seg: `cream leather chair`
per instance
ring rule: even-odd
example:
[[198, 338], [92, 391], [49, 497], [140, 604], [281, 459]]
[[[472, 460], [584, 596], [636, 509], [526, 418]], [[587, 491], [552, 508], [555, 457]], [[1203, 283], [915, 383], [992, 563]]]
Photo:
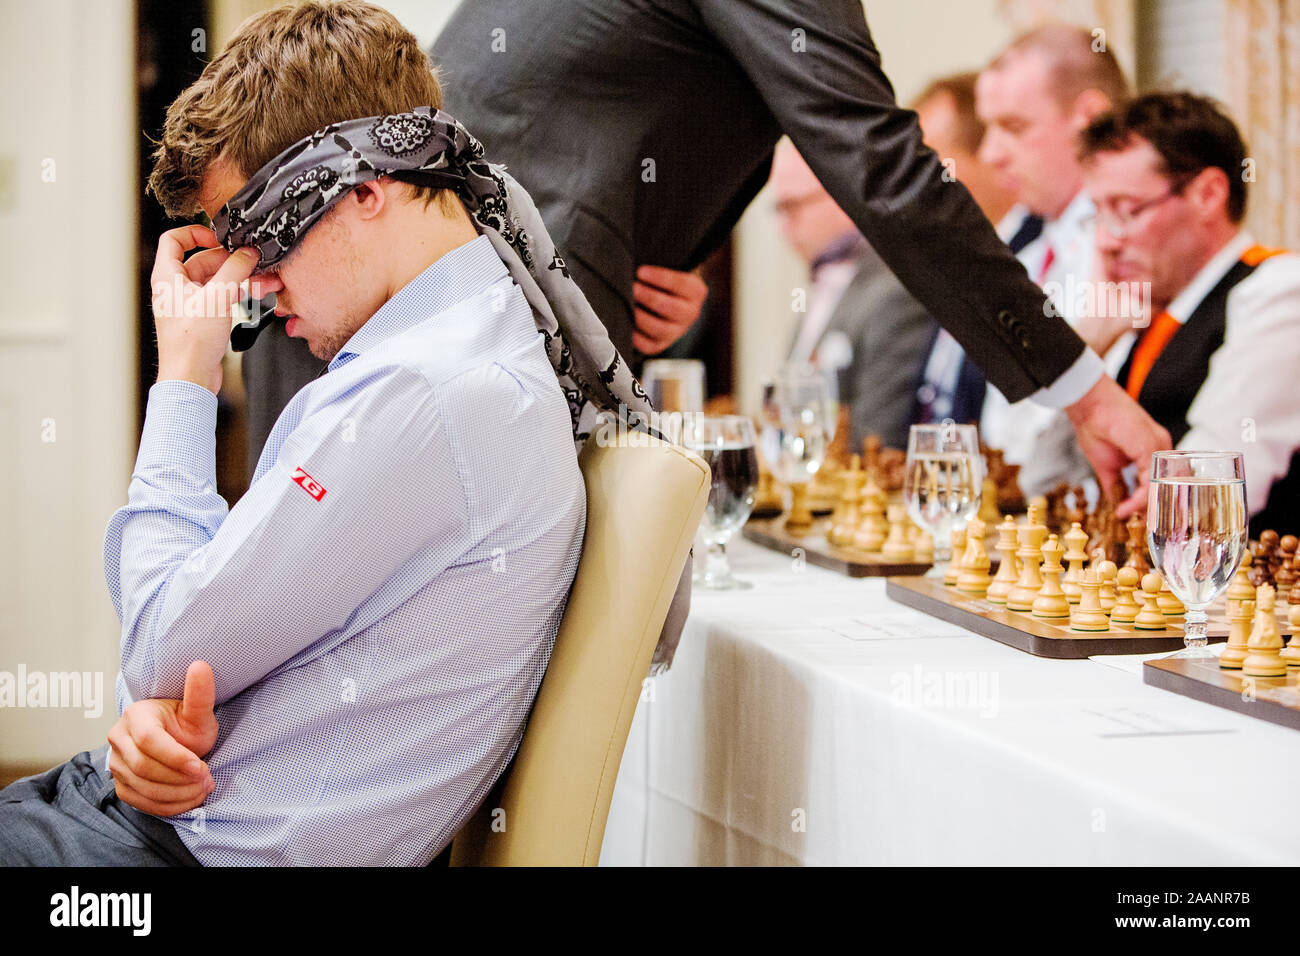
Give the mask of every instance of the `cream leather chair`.
[[587, 524], [582, 554], [562, 624], [516, 757], [497, 788], [453, 841], [450, 865], [597, 865], [617, 773], [643, 681], [707, 501], [712, 476], [699, 456], [665, 442], [642, 447], [602, 447], [588, 440], [580, 457], [587, 493]]

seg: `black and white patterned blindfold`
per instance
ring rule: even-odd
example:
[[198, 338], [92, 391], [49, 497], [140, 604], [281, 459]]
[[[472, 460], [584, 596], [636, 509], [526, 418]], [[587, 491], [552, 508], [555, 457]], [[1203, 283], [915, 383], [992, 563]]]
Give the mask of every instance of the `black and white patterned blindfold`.
[[[501, 166], [485, 162], [483, 146], [451, 116], [428, 106], [403, 113], [334, 123], [297, 142], [256, 172], [212, 220], [215, 233], [227, 251], [253, 245], [260, 253], [257, 271], [266, 271], [280, 262], [333, 205], [358, 185], [384, 177], [454, 190], [482, 234], [486, 235], [527, 298], [570, 407], [575, 440], [581, 442], [590, 434], [596, 415], [603, 410], [614, 412], [635, 428], [647, 425], [651, 405], [554, 247], [531, 197]], [[248, 348], [269, 318], [232, 332], [232, 346]]]

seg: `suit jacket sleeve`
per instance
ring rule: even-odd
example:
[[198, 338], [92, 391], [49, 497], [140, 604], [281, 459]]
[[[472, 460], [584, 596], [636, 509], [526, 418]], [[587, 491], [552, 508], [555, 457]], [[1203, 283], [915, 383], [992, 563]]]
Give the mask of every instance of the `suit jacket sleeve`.
[[860, 0], [695, 0], [706, 27], [740, 65], [822, 183], [906, 287], [955, 338], [1009, 400], [1017, 401], [1054, 382], [1083, 354], [1084, 343], [1063, 320], [1044, 311], [1045, 299], [959, 182], [944, 182], [941, 159], [923, 143], [915, 112], [899, 108], [867, 28]]

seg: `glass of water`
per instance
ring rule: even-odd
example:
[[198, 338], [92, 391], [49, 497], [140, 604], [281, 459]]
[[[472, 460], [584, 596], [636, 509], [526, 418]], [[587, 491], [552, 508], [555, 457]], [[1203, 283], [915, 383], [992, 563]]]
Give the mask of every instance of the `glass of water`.
[[1230, 585], [1248, 546], [1248, 522], [1243, 453], [1235, 452], [1164, 451], [1154, 453], [1148, 505], [1147, 541], [1154, 563], [1175, 595], [1185, 604], [1185, 649], [1172, 656], [1182, 658], [1215, 657], [1207, 648], [1206, 608]]
[[942, 423], [912, 425], [910, 430], [903, 491], [905, 504], [912, 519], [932, 535], [935, 547], [935, 564], [951, 560], [951, 535], [954, 528], [962, 526], [978, 512], [983, 482], [983, 467], [976, 426], [947, 421]]
[[752, 584], [732, 576], [726, 553], [726, 544], [737, 529], [744, 525], [753, 508], [758, 477], [755, 430], [751, 420], [743, 416], [713, 416], [691, 415], [686, 417], [683, 428], [683, 445], [701, 456], [709, 464], [712, 474], [711, 489], [700, 532], [708, 549], [704, 572], [694, 583], [706, 589], [725, 590], [749, 588]]

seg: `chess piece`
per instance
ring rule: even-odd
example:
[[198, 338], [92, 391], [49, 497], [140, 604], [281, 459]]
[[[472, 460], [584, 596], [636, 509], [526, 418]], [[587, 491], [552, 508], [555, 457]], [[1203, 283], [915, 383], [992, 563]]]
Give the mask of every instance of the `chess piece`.
[[961, 564], [961, 569], [956, 585], [958, 591], [983, 597], [992, 581], [989, 571], [991, 562], [985, 546], [985, 524], [979, 517], [970, 519], [966, 531], [966, 547]]
[[860, 506], [863, 484], [866, 478], [860, 467], [860, 456], [854, 455], [851, 460], [850, 467], [843, 475], [843, 488], [837, 508], [828, 527], [827, 538], [832, 545], [843, 546], [851, 544], [860, 518]]
[[1179, 616], [1186, 613], [1186, 608], [1177, 596], [1172, 592], [1167, 578], [1162, 578], [1162, 587], [1158, 599], [1158, 604], [1163, 614], [1167, 616]]
[[954, 528], [951, 532], [950, 556], [949, 563], [944, 575], [943, 582], [945, 586], [956, 587], [962, 568], [967, 542], [966, 528]]
[[868, 434], [863, 440], [862, 462], [864, 470], [869, 474], [878, 475], [882, 445], [881, 437], [877, 434]]
[[1250, 578], [1252, 585], [1257, 588], [1264, 585], [1274, 586], [1275, 582], [1273, 575], [1273, 556], [1279, 544], [1279, 540], [1277, 532], [1270, 529], [1262, 531], [1255, 549], [1251, 566]]
[[1115, 583], [1118, 569], [1113, 561], [1105, 560], [1098, 562], [1096, 567], [1098, 578], [1101, 585], [1099, 598], [1103, 611], [1109, 614], [1116, 603], [1116, 596]]
[[771, 472], [760, 466], [759, 478], [751, 518], [773, 518], [779, 516], [784, 509], [783, 495]]
[[1287, 663], [1280, 653], [1284, 643], [1274, 614], [1275, 600], [1275, 591], [1270, 585], [1263, 585], [1257, 588], [1254, 624], [1248, 643], [1249, 652], [1242, 664], [1242, 675], [1256, 677], [1286, 677]]
[[1135, 568], [1126, 567], [1118, 569], [1116, 581], [1116, 601], [1110, 613], [1111, 625], [1119, 624], [1132, 625], [1141, 609], [1134, 595], [1139, 586], [1140, 576]]
[[1000, 562], [998, 570], [986, 594], [986, 599], [993, 603], [1005, 605], [1010, 591], [1017, 581], [1019, 568], [1015, 552], [1018, 544], [1017, 537], [1017, 528], [1013, 518], [1008, 515], [998, 527], [999, 537], [997, 548], [1000, 554]]
[[876, 482], [876, 472], [871, 469], [866, 469], [867, 479], [860, 498], [860, 519], [851, 544], [854, 549], [872, 553], [879, 552], [884, 543], [888, 529], [886, 518], [886, 495]]
[[1248, 641], [1255, 610], [1255, 600], [1245, 599], [1231, 603], [1229, 610], [1229, 639], [1219, 658], [1219, 666], [1223, 669], [1239, 670], [1249, 653]]
[[1100, 583], [1095, 570], [1090, 568], [1084, 571], [1080, 579], [1081, 593], [1080, 603], [1070, 609], [1070, 629], [1080, 631], [1107, 631], [1110, 626], [1109, 620], [1101, 607], [1099, 599]]
[[1134, 621], [1133, 627], [1142, 630], [1162, 630], [1166, 628], [1165, 615], [1159, 610], [1158, 597], [1161, 586], [1161, 576], [1153, 572], [1149, 572], [1142, 577], [1141, 582], [1143, 604]]
[[1127, 525], [1128, 539], [1126, 545], [1127, 557], [1123, 566], [1135, 568], [1141, 576], [1151, 570], [1151, 565], [1147, 557], [1147, 550], [1145, 520], [1140, 514], [1134, 514], [1128, 520]]
[[985, 477], [982, 483], [981, 502], [978, 516], [985, 524], [987, 528], [996, 524], [1001, 516], [997, 504], [997, 483], [990, 477]]
[[807, 499], [810, 513], [817, 517], [822, 517], [832, 514], [841, 493], [838, 471], [824, 463], [814, 474], [812, 478], [807, 484]]
[[926, 530], [918, 526], [914, 542], [914, 560], [919, 563], [933, 563], [934, 557], [934, 543], [931, 534]]
[[1292, 633], [1286, 647], [1281, 651], [1280, 655], [1285, 661], [1290, 669], [1300, 667], [1300, 636], [1297, 636], [1298, 632], [1293, 628]]
[[1227, 614], [1231, 617], [1233, 605], [1247, 599], [1254, 602], [1255, 594], [1254, 586], [1250, 583], [1250, 566], [1252, 562], [1252, 556], [1249, 550], [1245, 550], [1242, 560], [1226, 592], [1227, 606]]
[[1008, 595], [1007, 609], [1018, 611], [1032, 611], [1034, 601], [1043, 584], [1040, 571], [1042, 559], [1041, 549], [1048, 530], [1042, 523], [1043, 504], [1036, 500], [1030, 507], [1026, 523], [1018, 529], [1019, 546], [1017, 553], [1020, 563], [1020, 575]]
[[1059, 543], [1057, 534], [1051, 534], [1041, 550], [1044, 561], [1040, 571], [1044, 583], [1032, 605], [1033, 616], [1043, 618], [1064, 618], [1069, 616], [1070, 606], [1066, 594], [1062, 589], [1060, 579], [1064, 569], [1060, 562], [1065, 549]]
[[1292, 588], [1300, 576], [1296, 564], [1296, 555], [1300, 542], [1295, 535], [1285, 535], [1280, 540], [1280, 562], [1278, 570], [1275, 575], [1276, 601], [1280, 603], [1289, 599]]
[[812, 517], [808, 502], [808, 483], [802, 482], [791, 485], [791, 509], [784, 524], [785, 529], [791, 536], [802, 537], [811, 531]]
[[906, 511], [902, 505], [891, 505], [888, 509], [889, 533], [881, 549], [884, 559], [893, 562], [907, 562], [913, 560], [914, 550], [908, 536]]
[[1071, 524], [1070, 530], [1064, 536], [1065, 549], [1064, 560], [1069, 563], [1069, 568], [1065, 574], [1061, 586], [1070, 604], [1078, 604], [1081, 594], [1080, 580], [1084, 564], [1087, 560], [1086, 548], [1088, 537], [1083, 530], [1080, 522], [1076, 521]]
[[1292, 631], [1292, 641], [1297, 639], [1295, 635], [1300, 634], [1300, 586], [1293, 586], [1291, 590], [1289, 598], [1288, 621]]

